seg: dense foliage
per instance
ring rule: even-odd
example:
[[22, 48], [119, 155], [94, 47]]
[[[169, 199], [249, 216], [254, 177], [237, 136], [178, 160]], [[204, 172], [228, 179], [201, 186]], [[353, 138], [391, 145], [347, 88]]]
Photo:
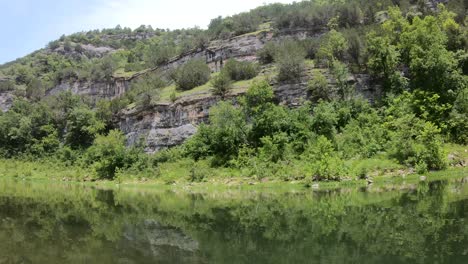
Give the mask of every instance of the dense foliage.
[[[468, 144], [468, 98], [467, 35], [464, 2], [459, 0], [450, 1], [447, 6], [439, 5], [437, 9], [430, 9], [420, 1], [403, 0], [393, 1], [365, 1], [361, 0], [327, 1], [316, 0], [289, 4], [270, 4], [232, 17], [212, 19], [208, 29], [164, 30], [143, 26], [135, 30], [118, 27], [108, 30], [84, 32], [62, 37], [50, 43], [47, 48], [11, 63], [0, 66], [0, 92], [12, 92], [18, 97], [10, 110], [0, 114], [0, 156], [6, 158], [19, 157], [29, 159], [51, 157], [65, 162], [93, 168], [96, 177], [111, 179], [121, 171], [139, 171], [157, 175], [157, 164], [183, 160], [208, 161], [212, 167], [232, 168], [258, 178], [274, 175], [289, 179], [332, 180], [347, 176], [366, 177], [373, 168], [355, 166], [354, 161], [374, 159], [412, 167], [419, 172], [443, 169], [449, 164], [442, 145], [447, 142]], [[209, 83], [213, 94], [225, 100], [236, 81], [249, 80], [268, 70], [275, 77], [253, 83], [242, 98], [220, 102], [210, 110], [209, 123], [200, 125], [197, 133], [184, 146], [152, 156], [142, 155], [144, 146], [126, 149], [124, 137], [114, 129], [114, 117], [124, 108], [130, 105], [141, 107], [153, 104], [160, 98], [161, 89], [172, 84], [181, 92]], [[257, 54], [261, 66], [253, 62], [228, 60], [220, 72], [211, 76], [211, 70], [204, 60], [194, 58], [163, 75], [156, 71], [133, 80], [128, 93], [111, 101], [90, 102], [69, 92], [43, 97], [51, 87], [68, 82], [111, 82], [117, 77], [128, 77], [136, 71], [161, 66], [175, 56], [206, 47], [210, 39], [227, 38], [260, 30], [279, 32], [299, 28], [324, 33], [302, 40], [284, 39], [268, 42]], [[300, 107], [292, 108], [277, 104], [271, 84], [307, 84], [309, 93]], [[355, 91], [355, 73], [369, 73], [371, 85], [382, 88], [382, 94], [370, 104]], [[202, 179], [197, 166], [193, 165], [192, 179]], [[177, 95], [174, 90], [169, 97], [176, 102]]]

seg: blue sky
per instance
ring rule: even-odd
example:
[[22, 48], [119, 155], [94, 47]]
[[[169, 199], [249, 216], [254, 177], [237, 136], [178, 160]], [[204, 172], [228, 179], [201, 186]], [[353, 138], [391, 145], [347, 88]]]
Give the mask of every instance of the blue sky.
[[19, 58], [45, 46], [49, 41], [57, 39], [63, 34], [69, 34], [80, 31], [113, 27], [119, 24], [123, 27], [135, 28], [142, 24], [151, 25], [156, 28], [168, 28], [172, 29], [199, 26], [205, 29], [211, 19], [219, 15], [226, 16], [249, 10], [266, 3], [278, 2], [287, 3], [294, 2], [290, 0], [0, 0], [0, 32], [2, 39], [0, 43], [0, 64]]

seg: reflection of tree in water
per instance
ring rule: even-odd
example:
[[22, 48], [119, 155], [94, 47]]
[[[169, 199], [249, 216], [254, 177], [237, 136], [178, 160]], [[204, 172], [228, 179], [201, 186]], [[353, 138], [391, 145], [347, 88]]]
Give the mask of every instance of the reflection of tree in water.
[[213, 195], [186, 195], [169, 192], [147, 193], [119, 191], [105, 191], [75, 186], [30, 186], [18, 184], [0, 184], [0, 263], [61, 263], [65, 262], [134, 263], [307, 263], [311, 261], [331, 263], [400, 263], [404, 262], [427, 263], [457, 263], [467, 260], [468, 231], [466, 210], [468, 210], [468, 185], [460, 183], [431, 182], [419, 184], [416, 189], [409, 191], [365, 192], [340, 190], [314, 193], [242, 195], [230, 197], [217, 197]]

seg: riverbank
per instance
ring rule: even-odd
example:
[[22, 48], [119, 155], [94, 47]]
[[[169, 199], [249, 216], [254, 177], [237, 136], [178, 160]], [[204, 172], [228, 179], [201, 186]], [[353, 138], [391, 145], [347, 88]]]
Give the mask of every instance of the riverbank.
[[[315, 190], [323, 190], [343, 188], [382, 188], [392, 190], [401, 188], [405, 189], [422, 181], [431, 181], [463, 178], [468, 176], [468, 167], [451, 167], [445, 170], [430, 172], [423, 174], [413, 173], [409, 170], [400, 170], [365, 179], [351, 178], [346, 178], [340, 181], [322, 181], [318, 182], [306, 180], [284, 180], [272, 178], [266, 178], [259, 180], [248, 177], [235, 176], [231, 177], [220, 176], [211, 178], [201, 182], [193, 182], [184, 177], [177, 181], [170, 181], [163, 177], [152, 179], [143, 178], [139, 179], [113, 180], [93, 180], [88, 177], [88, 171], [70, 166], [54, 165], [45, 163], [5, 160], [0, 160], [1, 175], [3, 179], [48, 183], [66, 183], [89, 186], [106, 189], [124, 188], [142, 190], [167, 190], [200, 193], [230, 191], [267, 191], [281, 192], [298, 191], [310, 189]], [[11, 168], [17, 168], [16, 173], [11, 172]]]

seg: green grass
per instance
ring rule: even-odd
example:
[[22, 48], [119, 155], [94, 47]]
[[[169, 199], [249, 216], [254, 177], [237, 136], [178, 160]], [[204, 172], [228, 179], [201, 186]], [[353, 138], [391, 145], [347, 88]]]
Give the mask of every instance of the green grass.
[[[175, 84], [165, 87], [160, 90], [160, 97], [159, 102], [163, 102], [167, 103], [170, 102], [170, 97], [172, 93], [176, 92], [177, 98], [186, 97], [206, 96], [210, 96], [212, 87], [209, 81], [206, 84], [196, 87], [190, 90], [184, 91], [178, 91]], [[254, 81], [259, 80], [266, 77], [266, 75], [261, 74], [253, 79], [238, 81], [233, 83], [233, 88], [231, 92], [235, 94], [245, 92], [251, 85]], [[211, 75], [211, 79], [219, 74], [220, 73], [214, 73]]]
[[236, 38], [238, 38], [248, 36], [257, 35], [264, 32], [269, 32], [273, 30], [272, 23], [273, 22], [267, 22], [259, 25], [256, 31], [246, 33], [235, 37]]
[[113, 74], [113, 77], [118, 78], [129, 78], [133, 76], [133, 75], [137, 73], [138, 72], [133, 71], [127, 72], [122, 68], [117, 69]]

